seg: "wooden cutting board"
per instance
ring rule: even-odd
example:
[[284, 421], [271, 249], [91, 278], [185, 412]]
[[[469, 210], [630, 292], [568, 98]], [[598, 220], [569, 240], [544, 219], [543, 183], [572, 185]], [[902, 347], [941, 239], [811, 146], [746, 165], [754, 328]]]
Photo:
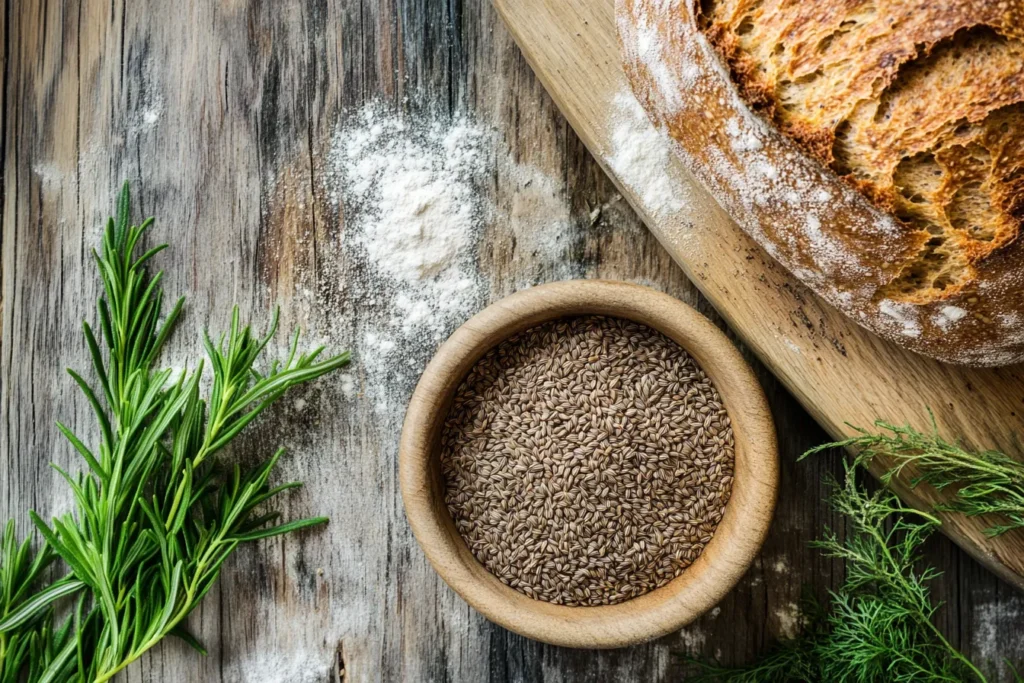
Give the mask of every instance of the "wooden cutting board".
[[[919, 357], [875, 337], [820, 300], [765, 254], [727, 215], [675, 158], [666, 166], [667, 187], [685, 200], [686, 209], [669, 212], [648, 202], [615, 174], [609, 162], [623, 94], [630, 92], [621, 68], [614, 19], [614, 0], [492, 0], [531, 65], [577, 133], [659, 240], [735, 331], [829, 432], [838, 438], [851, 432], [846, 423], [868, 427], [879, 418], [928, 430], [931, 407], [943, 435], [962, 437], [967, 444], [998, 448], [1021, 456], [1013, 434], [1021, 429], [1024, 406], [1024, 365], [995, 369], [970, 369], [951, 366]], [[990, 540], [983, 533], [987, 520], [945, 515], [941, 529], [985, 565], [1018, 588], [1024, 588], [1024, 533], [1018, 531]], [[915, 506], [931, 508], [941, 497], [925, 486], [914, 490], [898, 481], [897, 492]]]

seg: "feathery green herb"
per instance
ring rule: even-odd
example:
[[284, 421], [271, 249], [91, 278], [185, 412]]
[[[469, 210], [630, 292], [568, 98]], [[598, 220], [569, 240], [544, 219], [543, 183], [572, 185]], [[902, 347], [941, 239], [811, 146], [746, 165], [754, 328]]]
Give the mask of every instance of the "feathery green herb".
[[948, 489], [951, 493], [950, 501], [937, 507], [941, 511], [954, 511], [968, 516], [991, 515], [1001, 517], [1004, 521], [986, 529], [986, 534], [993, 537], [1014, 529], [1024, 528], [1024, 464], [996, 450], [973, 451], [941, 438], [932, 417], [932, 434], [924, 434], [908, 426], [897, 426], [879, 420], [874, 425], [881, 431], [873, 433], [861, 428], [853, 427], [860, 435], [841, 441], [822, 445], [805, 453], [802, 458], [831, 448], [852, 448], [855, 452], [855, 463], [865, 465], [879, 457], [888, 459], [892, 464], [880, 478], [887, 485], [909, 467], [917, 472], [909, 481], [913, 487], [923, 482], [941, 491]]
[[828, 529], [821, 540], [812, 544], [827, 556], [845, 560], [846, 578], [840, 589], [832, 593], [828, 610], [815, 619], [799, 638], [783, 643], [760, 662], [744, 669], [727, 669], [704, 664], [704, 679], [743, 683], [779, 683], [793, 681], [848, 681], [860, 683], [946, 682], [983, 681], [987, 680], [973, 663], [951, 646], [934, 623], [934, 617], [941, 604], [933, 601], [927, 584], [940, 574], [931, 567], [920, 568], [919, 550], [926, 539], [941, 524], [934, 516], [904, 506], [893, 493], [883, 490], [870, 494], [856, 485], [854, 466], [849, 466], [843, 483], [836, 483], [830, 502], [850, 522], [844, 539]]
[[[96, 256], [106, 295], [98, 302], [99, 337], [88, 323], [82, 325], [99, 385], [95, 389], [78, 373], [68, 370], [94, 411], [99, 426], [100, 442], [92, 448], [64, 425], [57, 425], [86, 463], [87, 469], [75, 476], [56, 467], [73, 492], [76, 511], [46, 522], [33, 512], [28, 513], [44, 542], [34, 556], [27, 541], [17, 544], [12, 523], [7, 526], [0, 555], [0, 683], [63, 681], [107, 681], [168, 635], [177, 635], [202, 653], [202, 646], [185, 629], [184, 622], [217, 580], [224, 562], [240, 544], [327, 522], [325, 517], [278, 523], [278, 513], [264, 511], [265, 503], [300, 483], [270, 484], [270, 478], [282, 451], [250, 470], [220, 461], [216, 454], [287, 390], [347, 364], [348, 353], [324, 358], [322, 348], [301, 354], [296, 331], [285, 362], [273, 362], [264, 374], [254, 367], [277, 330], [276, 312], [269, 332], [261, 338], [241, 324], [236, 306], [228, 333], [216, 342], [204, 336], [213, 381], [207, 398], [200, 397], [204, 363], [172, 380], [171, 369], [154, 370], [162, 347], [182, 310], [183, 298], [162, 318], [161, 272], [150, 277], [146, 264], [167, 245], [156, 246], [136, 258], [135, 251], [152, 220], [130, 225], [130, 198], [127, 183], [119, 200], [117, 218], [108, 222], [101, 251]], [[40, 590], [44, 571], [60, 559], [68, 574]], [[56, 627], [54, 612], [60, 604], [69, 615]]]

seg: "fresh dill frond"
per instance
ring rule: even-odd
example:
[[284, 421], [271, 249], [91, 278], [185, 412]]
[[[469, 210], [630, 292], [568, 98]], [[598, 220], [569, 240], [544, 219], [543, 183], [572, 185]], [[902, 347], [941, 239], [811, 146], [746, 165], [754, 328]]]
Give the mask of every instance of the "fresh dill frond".
[[831, 596], [825, 614], [795, 639], [782, 643], [762, 660], [746, 668], [730, 669], [704, 665], [704, 679], [740, 683], [782, 683], [792, 681], [847, 681], [859, 683], [886, 683], [986, 681], [980, 670], [948, 642], [933, 621], [942, 604], [933, 601], [928, 585], [939, 574], [931, 567], [920, 568], [920, 547], [940, 523], [934, 516], [904, 506], [893, 493], [883, 490], [870, 494], [857, 485], [854, 466], [849, 466], [843, 481], [834, 483], [830, 504], [849, 521], [844, 537], [828, 529], [821, 540], [811, 544], [829, 557], [843, 559], [846, 567], [846, 580]]
[[926, 539], [941, 524], [934, 516], [905, 506], [895, 494], [882, 489], [870, 495], [856, 484], [855, 468], [849, 465], [843, 482], [835, 484], [831, 499], [832, 506], [849, 521], [844, 539], [828, 529], [822, 539], [812, 544], [827, 556], [845, 560], [846, 578], [840, 588], [832, 593], [826, 627], [829, 634], [816, 653], [824, 680], [875, 681], [950, 681], [985, 680], [979, 670], [966, 658], [951, 646], [934, 623], [934, 617], [941, 604], [933, 602], [928, 584], [940, 574], [931, 567], [920, 568], [920, 549]]
[[939, 435], [933, 416], [931, 434], [924, 434], [909, 426], [897, 426], [884, 421], [876, 421], [877, 434], [854, 426], [859, 435], [840, 441], [819, 446], [805, 453], [800, 459], [831, 448], [848, 448], [854, 451], [856, 464], [865, 465], [877, 458], [885, 458], [888, 468], [881, 476], [881, 481], [887, 485], [906, 471], [912, 473], [908, 481], [912, 487], [924, 483], [949, 494], [949, 501], [938, 506], [937, 510], [957, 512], [969, 516], [998, 516], [1002, 521], [987, 528], [986, 535], [993, 537], [1024, 526], [1024, 464], [997, 450], [969, 450], [959, 443], [948, 441]]

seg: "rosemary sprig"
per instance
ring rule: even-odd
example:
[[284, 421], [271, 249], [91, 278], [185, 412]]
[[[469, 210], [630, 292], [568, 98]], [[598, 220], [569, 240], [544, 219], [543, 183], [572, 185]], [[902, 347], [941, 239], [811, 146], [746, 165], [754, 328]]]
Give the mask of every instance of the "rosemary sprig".
[[[100, 443], [92, 449], [67, 427], [57, 424], [85, 462], [88, 469], [74, 476], [58, 468], [75, 497], [75, 511], [46, 522], [33, 512], [28, 513], [45, 543], [30, 563], [28, 545], [5, 540], [0, 560], [5, 580], [0, 627], [0, 670], [13, 681], [108, 681], [168, 635], [177, 635], [202, 653], [202, 645], [184, 629], [184, 621], [215, 583], [224, 563], [240, 544], [327, 522], [321, 517], [276, 524], [278, 513], [260, 511], [265, 503], [300, 483], [270, 485], [270, 477], [282, 451], [250, 470], [221, 462], [215, 455], [287, 390], [347, 364], [348, 353], [322, 359], [323, 348], [299, 354], [299, 332], [293, 336], [288, 357], [261, 374], [254, 365], [277, 331], [276, 312], [269, 333], [260, 338], [241, 324], [236, 306], [229, 332], [215, 343], [206, 334], [205, 345], [213, 377], [208, 399], [199, 396], [204, 363], [171, 382], [171, 370], [154, 370], [159, 353], [183, 307], [180, 299], [162, 320], [161, 272], [150, 277], [146, 264], [167, 245], [156, 246], [137, 258], [133, 255], [152, 218], [137, 226], [130, 224], [130, 199], [127, 183], [120, 196], [117, 218], [108, 222], [101, 252], [96, 254], [106, 296], [98, 302], [99, 338], [87, 323], [82, 325], [99, 385], [96, 391], [79, 373], [68, 370], [89, 401], [99, 425]], [[43, 568], [59, 557], [70, 571], [66, 577], [35, 593], [31, 589]], [[53, 604], [72, 595], [78, 597], [68, 619], [58, 628], [54, 627]]]
[[950, 501], [936, 507], [941, 511], [954, 511], [968, 516], [995, 515], [1005, 520], [986, 529], [986, 535], [993, 537], [1024, 526], [1024, 464], [998, 451], [993, 450], [971, 451], [958, 443], [947, 441], [939, 435], [933, 415], [931, 434], [924, 434], [908, 426], [897, 426], [881, 420], [875, 423], [878, 434], [852, 426], [860, 435], [845, 440], [822, 445], [808, 451], [800, 459], [831, 448], [852, 448], [855, 452], [855, 463], [865, 466], [878, 457], [887, 458], [889, 467], [881, 476], [882, 484], [889, 485], [894, 477], [898, 477], [910, 466], [918, 472], [909, 480], [912, 487], [925, 483], [941, 491], [948, 489], [952, 493]]
[[927, 584], [940, 574], [931, 567], [918, 569], [920, 547], [940, 523], [934, 516], [904, 506], [893, 493], [883, 490], [871, 495], [856, 485], [854, 467], [848, 467], [844, 481], [836, 484], [831, 498], [832, 506], [850, 522], [844, 540], [830, 529], [814, 545], [827, 556], [845, 560], [846, 580], [832, 595], [828, 611], [797, 639], [783, 644], [761, 661], [741, 670], [704, 665], [704, 680], [718, 680], [732, 683], [802, 681], [912, 682], [921, 681], [941, 682], [986, 681], [985, 677], [973, 663], [950, 645], [933, 621], [940, 604], [933, 601]]
[[[40, 580], [42, 574], [57, 557], [46, 545], [33, 554], [29, 539], [19, 542], [15, 533], [15, 522], [9, 519], [0, 536], [0, 621], [5, 621], [12, 614], [22, 609], [31, 597]], [[17, 632], [0, 632], [0, 683], [16, 683], [22, 670], [33, 657], [39, 647], [42, 628], [47, 624], [50, 614], [33, 612], [24, 621]]]

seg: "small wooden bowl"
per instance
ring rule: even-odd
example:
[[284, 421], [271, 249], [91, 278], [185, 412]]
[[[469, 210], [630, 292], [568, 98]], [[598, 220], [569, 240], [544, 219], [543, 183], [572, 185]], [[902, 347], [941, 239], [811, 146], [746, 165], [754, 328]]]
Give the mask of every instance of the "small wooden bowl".
[[[531, 638], [562, 646], [593, 648], [620, 647], [651, 639], [681, 628], [718, 603], [746, 571], [764, 541], [774, 509], [778, 483], [776, 435], [766, 399], [751, 370], [728, 338], [696, 310], [671, 297], [642, 286], [610, 281], [570, 281], [534, 287], [505, 298], [472, 317], [443, 344], [425, 370], [411, 400], [404, 424], [400, 445], [400, 484], [406, 512], [415, 536], [438, 574], [474, 608], [499, 625]], [[490, 349], [511, 336], [554, 318], [592, 314], [626, 318], [660, 331], [688, 351], [715, 384], [729, 414], [735, 438], [734, 490], [715, 534], [694, 563], [669, 584], [634, 599], [611, 606], [569, 607], [532, 599], [503, 584], [476, 560], [459, 534], [446, 507], [437, 450], [442, 429], [455, 392], [472, 366]]]

